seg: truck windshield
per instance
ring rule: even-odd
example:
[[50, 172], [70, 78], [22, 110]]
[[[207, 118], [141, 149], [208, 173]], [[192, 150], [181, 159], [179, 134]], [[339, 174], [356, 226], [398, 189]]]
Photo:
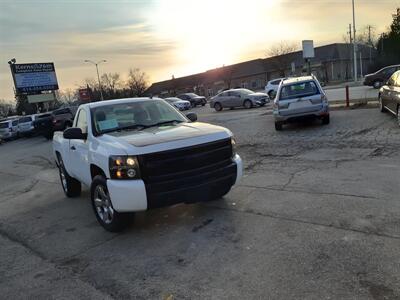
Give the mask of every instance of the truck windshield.
[[145, 100], [141, 101], [136, 101], [114, 104], [107, 104], [103, 106], [92, 108], [91, 112], [94, 135], [96, 135], [114, 131], [138, 129], [142, 129], [155, 126], [168, 125], [172, 125], [175, 123], [187, 122], [186, 118], [178, 112], [171, 106], [165, 102], [160, 100]]

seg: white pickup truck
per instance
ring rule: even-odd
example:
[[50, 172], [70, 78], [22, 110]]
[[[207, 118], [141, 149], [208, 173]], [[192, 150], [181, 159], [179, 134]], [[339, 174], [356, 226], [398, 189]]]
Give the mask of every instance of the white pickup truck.
[[73, 127], [67, 129], [63, 132], [56, 132], [53, 139], [53, 149], [63, 189], [67, 197], [75, 197], [80, 195], [82, 183], [90, 188], [92, 205], [98, 222], [108, 231], [120, 231], [128, 225], [133, 212], [184, 202], [189, 203], [218, 199], [229, 192], [231, 188], [242, 177], [242, 160], [235, 152], [235, 142], [231, 132], [226, 128], [198, 122], [196, 114], [190, 113], [185, 116], [162, 99], [152, 98], [133, 98], [112, 100], [80, 105], [73, 122]]

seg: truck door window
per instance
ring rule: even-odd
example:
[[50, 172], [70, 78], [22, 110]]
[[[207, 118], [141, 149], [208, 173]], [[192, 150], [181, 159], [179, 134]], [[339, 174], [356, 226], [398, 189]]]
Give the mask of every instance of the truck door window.
[[79, 114], [76, 123], [76, 127], [81, 128], [82, 132], [85, 133], [87, 132], [87, 122], [86, 113], [84, 109], [81, 109], [79, 112]]

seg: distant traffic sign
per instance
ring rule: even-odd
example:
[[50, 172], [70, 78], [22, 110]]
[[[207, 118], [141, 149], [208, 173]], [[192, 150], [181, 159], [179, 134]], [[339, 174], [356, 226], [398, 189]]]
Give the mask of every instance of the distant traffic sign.
[[34, 94], [42, 91], [55, 90], [59, 89], [56, 75], [54, 65], [54, 63], [30, 63], [26, 64], [12, 64], [11, 68], [17, 93], [21, 93]]

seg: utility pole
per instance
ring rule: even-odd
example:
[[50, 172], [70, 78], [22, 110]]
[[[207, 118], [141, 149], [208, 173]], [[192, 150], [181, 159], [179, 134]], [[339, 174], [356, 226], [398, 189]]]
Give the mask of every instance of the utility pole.
[[356, 0], [352, 0], [352, 4], [353, 20], [353, 54], [354, 58], [353, 62], [354, 64], [354, 81], [357, 82], [357, 48], [356, 37], [356, 33], [355, 14], [355, 6], [354, 1]]
[[94, 65], [95, 65], [97, 73], [99, 87], [100, 91], [101, 101], [105, 100], [104, 99], [102, 91], [102, 86], [100, 80], [98, 68], [98, 65], [104, 62], [106, 62], [106, 60], [103, 60], [96, 62], [89, 60], [85, 60], [84, 62], [90, 63]]
[[[350, 48], [350, 72], [353, 76], [352, 76], [354, 79], [354, 75], [353, 75], [354, 71], [355, 70], [351, 71], [352, 70], [353, 62], [353, 55], [352, 51], [353, 52], [352, 48]], [[353, 42], [352, 39], [352, 26], [353, 25], [349, 24], [349, 31], [347, 32], [349, 35], [349, 43], [351, 46]]]
[[370, 65], [372, 61], [372, 48], [373, 46], [371, 38], [371, 27], [372, 26], [368, 25], [368, 35], [369, 51], [369, 61]]

